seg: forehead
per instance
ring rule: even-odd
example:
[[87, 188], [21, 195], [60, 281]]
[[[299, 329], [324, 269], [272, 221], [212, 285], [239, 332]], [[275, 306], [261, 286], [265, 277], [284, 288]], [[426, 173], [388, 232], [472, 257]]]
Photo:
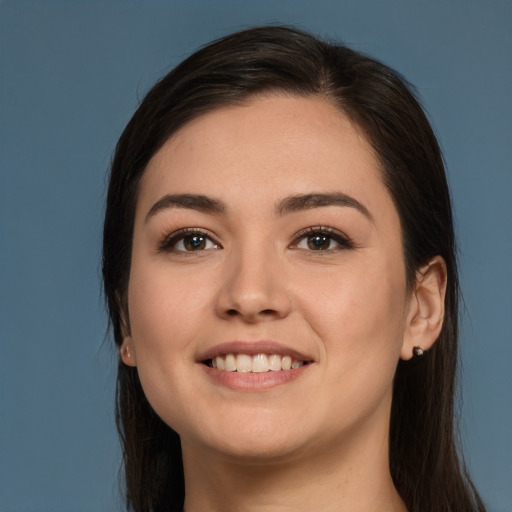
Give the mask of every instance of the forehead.
[[232, 201], [264, 202], [295, 194], [338, 191], [357, 196], [358, 200], [370, 206], [376, 201], [375, 192], [386, 199], [387, 191], [382, 183], [378, 160], [371, 146], [360, 129], [331, 103], [322, 98], [274, 95], [253, 98], [242, 105], [222, 107], [195, 119], [184, 126], [168, 140], [149, 162], [141, 184], [139, 203], [150, 203], [166, 193], [194, 193], [212, 195]]

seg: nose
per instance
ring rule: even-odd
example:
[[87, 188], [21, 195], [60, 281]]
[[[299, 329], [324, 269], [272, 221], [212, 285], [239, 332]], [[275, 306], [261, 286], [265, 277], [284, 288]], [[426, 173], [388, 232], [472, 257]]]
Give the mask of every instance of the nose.
[[286, 275], [282, 259], [271, 250], [260, 250], [253, 247], [232, 255], [226, 263], [226, 269], [222, 277], [222, 281], [216, 301], [216, 314], [223, 319], [236, 318], [248, 323], [255, 323], [285, 318], [290, 312], [292, 304], [288, 290]]

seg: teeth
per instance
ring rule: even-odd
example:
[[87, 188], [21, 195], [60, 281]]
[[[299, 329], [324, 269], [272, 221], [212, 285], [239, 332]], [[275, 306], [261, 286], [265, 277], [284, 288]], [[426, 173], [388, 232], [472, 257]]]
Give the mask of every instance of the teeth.
[[264, 373], [270, 371], [275, 371], [296, 369], [304, 365], [305, 361], [294, 360], [289, 356], [282, 356], [278, 354], [259, 354], [252, 356], [245, 354], [228, 354], [225, 356], [217, 356], [211, 360], [211, 366], [220, 370], [244, 373]]
[[237, 367], [237, 363], [234, 355], [229, 353], [226, 357], [225, 362], [225, 369], [228, 371], [236, 371]]
[[244, 354], [238, 354], [236, 357], [236, 361], [237, 371], [242, 373], [246, 373], [251, 372], [252, 367], [252, 363], [251, 356]]
[[268, 357], [264, 354], [258, 354], [252, 358], [252, 372], [257, 373], [261, 373], [268, 372], [269, 370]]
[[270, 370], [274, 371], [278, 371], [282, 369], [281, 366], [281, 358], [280, 356], [276, 354], [272, 354], [268, 359], [269, 363], [269, 366]]

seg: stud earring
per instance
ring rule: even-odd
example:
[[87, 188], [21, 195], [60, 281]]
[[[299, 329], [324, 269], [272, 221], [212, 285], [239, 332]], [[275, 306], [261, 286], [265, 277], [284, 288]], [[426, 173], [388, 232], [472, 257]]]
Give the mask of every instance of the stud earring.
[[415, 346], [413, 349], [413, 355], [416, 357], [422, 357], [424, 354], [424, 350], [420, 347], [419, 346]]

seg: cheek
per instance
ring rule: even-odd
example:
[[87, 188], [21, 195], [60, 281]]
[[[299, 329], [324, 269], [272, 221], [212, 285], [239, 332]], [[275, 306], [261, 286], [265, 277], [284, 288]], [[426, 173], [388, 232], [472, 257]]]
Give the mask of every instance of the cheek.
[[205, 312], [208, 290], [203, 287], [201, 281], [193, 272], [177, 275], [169, 270], [169, 266], [164, 263], [138, 265], [135, 257], [130, 278], [128, 300], [131, 332], [140, 374], [144, 373], [146, 367], [162, 368], [162, 372], [170, 373], [168, 366], [175, 366], [178, 361], [190, 358], [193, 350], [191, 343], [201, 326], [201, 319], [205, 317]]
[[[405, 306], [405, 283], [401, 276], [403, 271], [397, 264], [395, 269], [391, 263], [389, 267], [382, 265], [370, 265], [352, 266], [348, 272], [338, 269], [321, 279], [309, 280], [309, 291], [301, 296], [307, 303], [302, 306], [303, 311], [307, 311], [308, 322], [321, 340], [325, 356], [329, 364], [337, 364], [345, 370], [355, 367], [361, 368], [365, 361], [370, 371], [379, 370], [387, 361], [393, 368], [398, 361], [404, 332]], [[368, 364], [376, 359], [380, 360], [382, 364]]]
[[193, 397], [186, 395], [180, 383], [190, 379], [190, 367], [193, 360], [194, 347], [191, 341], [195, 339], [200, 328], [204, 307], [204, 297], [199, 293], [190, 277], [182, 283], [167, 270], [146, 266], [137, 267], [134, 261], [129, 283], [129, 308], [131, 332], [137, 364], [137, 370], [145, 395], [155, 411], [170, 425], [179, 425], [180, 417], [176, 412], [187, 408], [187, 404], [193, 403]]
[[[393, 380], [400, 354], [404, 328], [404, 290], [390, 277], [383, 277], [380, 271], [368, 269], [363, 272], [354, 272], [336, 276], [331, 275], [323, 288], [318, 281], [311, 285], [308, 304], [302, 307], [309, 312], [307, 320], [319, 340], [326, 369], [318, 394], [323, 397], [321, 403], [326, 418], [324, 427], [336, 432], [341, 421], [349, 424], [378, 410], [386, 414], [391, 398]], [[326, 395], [325, 389], [335, 390]]]

